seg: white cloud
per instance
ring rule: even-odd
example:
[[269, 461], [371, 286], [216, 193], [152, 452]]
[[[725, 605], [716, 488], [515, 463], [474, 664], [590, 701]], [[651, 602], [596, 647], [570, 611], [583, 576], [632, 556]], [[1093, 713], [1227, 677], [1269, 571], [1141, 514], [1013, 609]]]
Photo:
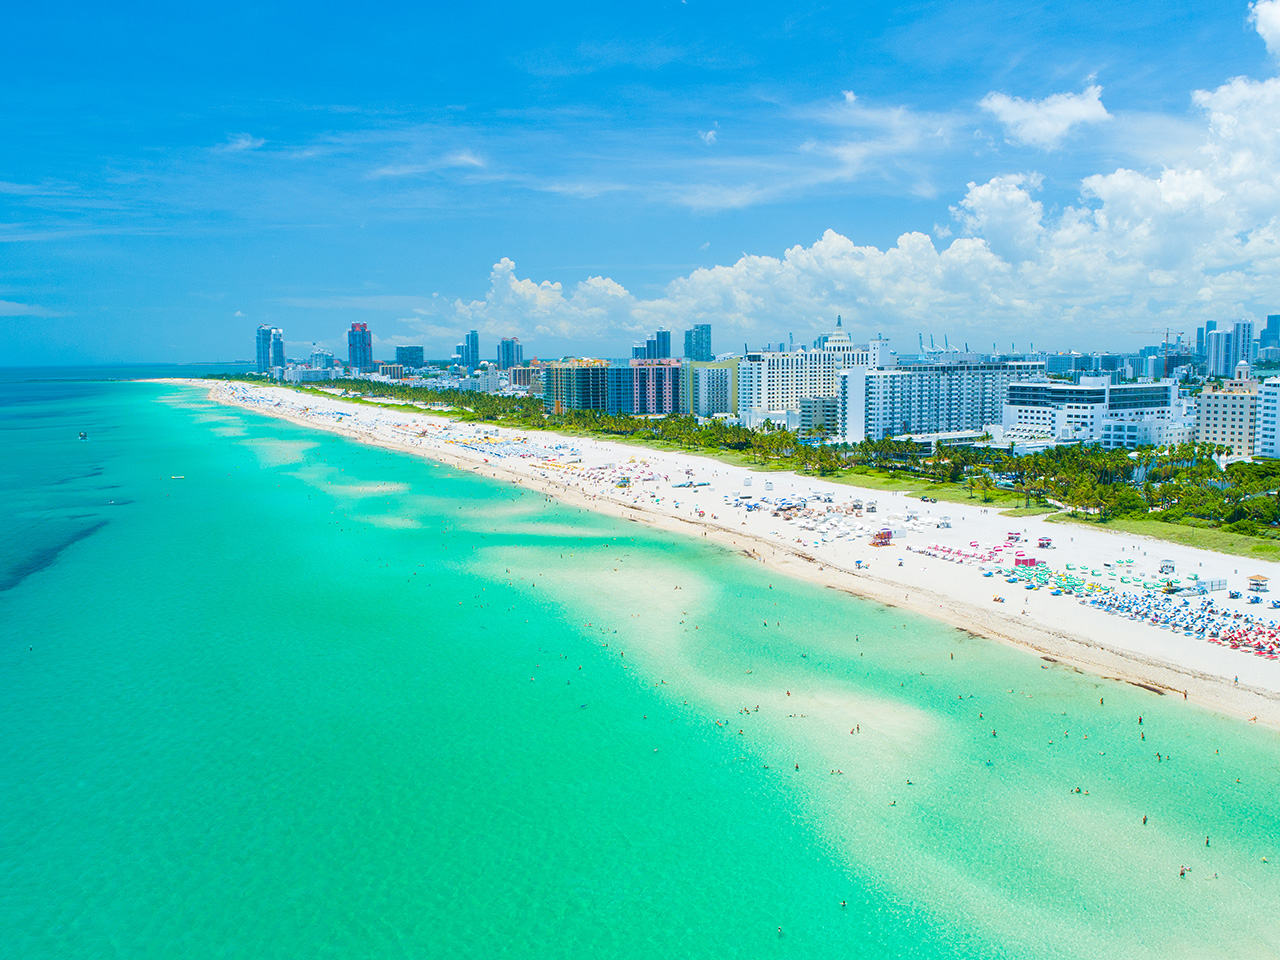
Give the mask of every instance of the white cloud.
[[265, 145], [265, 140], [245, 133], [229, 135], [227, 141], [215, 148], [223, 152], [237, 152], [249, 150], [255, 150]]
[[717, 139], [717, 131], [714, 129], [713, 129], [700, 133], [700, 138], [708, 145], [714, 145]]
[[934, 236], [907, 231], [886, 249], [856, 243], [831, 229], [810, 246], [794, 246], [779, 256], [745, 255], [731, 264], [695, 270], [646, 300], [606, 277], [591, 277], [571, 287], [558, 282], [519, 278], [510, 259], [495, 264], [486, 296], [431, 312], [435, 322], [474, 325], [488, 336], [519, 334], [548, 353], [575, 348], [616, 356], [632, 340], [661, 324], [676, 331], [696, 322], [711, 322], [719, 345], [757, 344], [793, 333], [800, 342], [831, 326], [838, 312], [857, 337], [883, 332], [909, 348], [917, 331], [947, 332], [956, 341], [1030, 342], [1047, 348], [1137, 345], [1129, 331], [1167, 325], [1190, 334], [1204, 320], [1266, 314], [1280, 309], [1280, 79], [1235, 79], [1192, 98], [1201, 113], [1199, 150], [1176, 149], [1168, 163], [1148, 172], [1123, 168], [1083, 178], [1076, 202], [1051, 209], [1039, 199], [1040, 176], [1027, 172], [972, 182], [952, 207], [953, 226], [934, 225]]
[[55, 311], [36, 305], [10, 301], [0, 300], [0, 317], [34, 316], [39, 317], [49, 317], [60, 316]]
[[469, 150], [460, 150], [449, 154], [443, 158], [443, 165], [453, 167], [462, 167], [483, 168], [486, 166], [485, 161]]
[[1262, 38], [1269, 52], [1275, 57], [1280, 58], [1280, 0], [1256, 0], [1250, 7], [1249, 20]]
[[1010, 142], [1050, 149], [1056, 147], [1076, 126], [1108, 120], [1110, 116], [1101, 102], [1101, 87], [1092, 83], [1082, 94], [1058, 93], [1041, 100], [1026, 100], [997, 92], [988, 93], [979, 103], [980, 107], [995, 116], [1005, 128]]
[[473, 152], [465, 149], [427, 160], [384, 164], [368, 173], [368, 179], [374, 179], [411, 177], [453, 168], [482, 169], [486, 166], [485, 161]]

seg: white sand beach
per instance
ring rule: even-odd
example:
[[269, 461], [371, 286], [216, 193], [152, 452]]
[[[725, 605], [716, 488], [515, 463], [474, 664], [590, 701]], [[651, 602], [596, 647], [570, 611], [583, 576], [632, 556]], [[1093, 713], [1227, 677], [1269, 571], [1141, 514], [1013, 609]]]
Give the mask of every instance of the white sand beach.
[[[394, 410], [270, 387], [185, 380], [209, 388], [211, 399], [522, 484], [574, 504], [679, 533], [712, 538], [785, 573], [934, 618], [982, 636], [998, 639], [1101, 676], [1135, 685], [1280, 730], [1280, 608], [1271, 607], [1272, 592], [1250, 604], [1249, 576], [1269, 577], [1280, 599], [1280, 566], [1073, 524], [1051, 523], [1037, 517], [1009, 517], [979, 503], [936, 503], [791, 473], [746, 470], [687, 453], [663, 452], [620, 443], [459, 422], [409, 406]], [[1182, 585], [1225, 580], [1227, 588], [1199, 597], [1170, 598], [1142, 586], [1153, 582], [1167, 562]], [[1005, 580], [1016, 559], [1039, 561], [1040, 587]], [[872, 535], [884, 528], [894, 531], [889, 546], [873, 546]], [[804, 507], [779, 511], [779, 501], [805, 499]], [[1239, 600], [1228, 599], [1228, 590], [1242, 592]]]

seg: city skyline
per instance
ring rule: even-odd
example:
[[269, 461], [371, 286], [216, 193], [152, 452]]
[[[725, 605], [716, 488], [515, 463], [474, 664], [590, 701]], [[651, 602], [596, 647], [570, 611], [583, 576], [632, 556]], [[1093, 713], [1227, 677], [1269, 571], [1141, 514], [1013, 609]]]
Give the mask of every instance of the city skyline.
[[479, 14], [383, 8], [367, 20], [400, 25], [386, 32], [320, 15], [299, 30], [288, 10], [257, 15], [246, 32], [243, 10], [163, 13], [139, 36], [128, 11], [93, 12], [72, 21], [32, 8], [17, 12], [0, 44], [7, 140], [0, 148], [0, 320], [8, 363], [241, 358], [244, 325], [288, 329], [287, 353], [300, 354], [313, 343], [341, 355], [340, 331], [359, 321], [378, 331], [378, 354], [412, 343], [444, 356], [460, 329], [540, 345], [542, 352], [619, 355], [653, 331], [712, 323], [725, 343], [812, 339], [840, 313], [851, 335], [1009, 342], [1038, 327], [1037, 346], [1130, 349], [1164, 326], [1186, 333], [1208, 321], [1262, 320], [1280, 294], [1273, 236], [1280, 213], [1280, 2], [1262, 0], [1173, 10], [1156, 3], [1130, 5], [1121, 19], [1101, 2], [1043, 11], [996, 3], [751, 11], [749, 30], [727, 24], [722, 7], [671, 3], [619, 16], [568, 5], [549, 12], [505, 11], [511, 30], [464, 54], [447, 42], [427, 66], [409, 52], [425, 30], [444, 39], [476, 35]]

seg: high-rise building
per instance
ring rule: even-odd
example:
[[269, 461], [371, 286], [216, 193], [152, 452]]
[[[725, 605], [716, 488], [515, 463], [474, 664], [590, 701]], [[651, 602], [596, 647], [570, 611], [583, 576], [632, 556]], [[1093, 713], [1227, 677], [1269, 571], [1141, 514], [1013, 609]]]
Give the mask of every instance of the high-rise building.
[[1204, 351], [1208, 376], [1216, 377], [1232, 377], [1239, 362], [1251, 363], [1256, 355], [1255, 343], [1253, 338], [1254, 326], [1252, 321], [1236, 321], [1229, 329], [1211, 330], [1206, 329]]
[[376, 367], [373, 359], [372, 340], [372, 335], [366, 323], [353, 323], [348, 333], [348, 355], [349, 363], [353, 371], [362, 373], [375, 371]]
[[632, 359], [665, 359], [671, 357], [670, 338], [670, 331], [663, 329], [659, 329], [653, 334], [647, 338], [643, 345], [636, 343], [632, 350]]
[[1250, 377], [1248, 364], [1241, 360], [1233, 374], [1233, 378], [1220, 385], [1206, 384], [1200, 395], [1197, 413], [1196, 438], [1198, 442], [1230, 447], [1230, 459], [1249, 459], [1254, 451], [1259, 394], [1259, 383]]
[[1280, 346], [1280, 314], [1267, 315], [1265, 326], [1259, 337], [1259, 348], [1274, 347]]
[[669, 330], [663, 329], [659, 329], [654, 333], [655, 347], [654, 356], [648, 359], [666, 359], [671, 358], [671, 335]]
[[523, 364], [523, 352], [521, 343], [518, 338], [502, 338], [498, 346], [497, 365], [499, 370], [508, 370]]
[[271, 348], [273, 329], [270, 325], [264, 324], [258, 327], [256, 333], [256, 373], [265, 374], [270, 372], [271, 365]]
[[1259, 386], [1256, 407], [1255, 456], [1273, 459], [1280, 459], [1280, 378], [1269, 378]]
[[1216, 330], [1217, 326], [1217, 321], [1211, 320], [1205, 323], [1202, 327], [1197, 328], [1197, 343], [1196, 350], [1197, 356], [1205, 357], [1207, 348], [1207, 339], [1209, 334]]
[[800, 350], [793, 352], [752, 352], [740, 360], [737, 387], [740, 416], [756, 419], [748, 413], [754, 410], [766, 412], [799, 411], [801, 398], [837, 396], [839, 389], [839, 357], [833, 352]]
[[605, 361], [590, 359], [551, 362], [542, 367], [542, 378], [544, 407], [546, 414], [558, 414], [570, 410], [605, 410], [607, 405], [609, 364]]
[[467, 333], [463, 343], [463, 364], [469, 372], [474, 372], [480, 364], [480, 354], [477, 330], [472, 330]]
[[424, 366], [424, 350], [423, 346], [406, 345], [395, 347], [395, 363], [409, 369], [418, 369]]
[[272, 328], [271, 333], [270, 356], [271, 363], [270, 364], [273, 369], [278, 368], [282, 371], [286, 364], [285, 350], [283, 338], [283, 331], [279, 328]]
[[850, 444], [906, 434], [936, 433], [983, 429], [986, 425], [1000, 422], [1010, 383], [1045, 376], [1045, 364], [1041, 361], [990, 361], [874, 367], [856, 366], [840, 372], [840, 435]]
[[629, 365], [631, 393], [629, 412], [637, 414], [668, 414], [678, 411], [680, 402], [680, 379], [681, 365], [679, 359], [632, 360]]
[[1092, 443], [1100, 442], [1108, 449], [1174, 443], [1187, 439], [1190, 431], [1177, 415], [1175, 404], [1179, 395], [1174, 380], [1162, 379], [1154, 383], [1113, 384], [1109, 376], [1080, 377], [1079, 383], [1048, 380], [1017, 381], [1009, 385], [1001, 421], [1006, 432], [1017, 430], [1024, 435], [1055, 441]]
[[334, 365], [334, 358], [332, 353], [319, 347], [317, 344], [313, 344], [312, 352], [309, 358], [309, 365], [312, 369], [321, 370], [333, 369]]
[[723, 361], [687, 361], [682, 365], [681, 408], [683, 412], [703, 418], [708, 418], [720, 414], [738, 415], [738, 358]]
[[711, 343], [711, 324], [697, 324], [684, 332], [684, 355], [685, 359], [697, 362], [709, 362], [714, 359]]

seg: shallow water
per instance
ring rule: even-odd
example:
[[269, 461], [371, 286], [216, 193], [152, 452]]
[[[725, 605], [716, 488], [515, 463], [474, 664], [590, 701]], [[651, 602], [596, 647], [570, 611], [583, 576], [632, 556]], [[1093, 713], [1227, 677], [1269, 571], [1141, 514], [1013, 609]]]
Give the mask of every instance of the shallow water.
[[0, 909], [10, 956], [481, 957], [1155, 957], [1272, 956], [1280, 953], [1276, 796], [1280, 796], [1280, 737], [811, 584], [791, 582], [732, 552], [555, 504], [529, 491], [206, 402], [200, 390], [128, 383], [0, 383], [0, 500], [7, 536], [0, 545]]

